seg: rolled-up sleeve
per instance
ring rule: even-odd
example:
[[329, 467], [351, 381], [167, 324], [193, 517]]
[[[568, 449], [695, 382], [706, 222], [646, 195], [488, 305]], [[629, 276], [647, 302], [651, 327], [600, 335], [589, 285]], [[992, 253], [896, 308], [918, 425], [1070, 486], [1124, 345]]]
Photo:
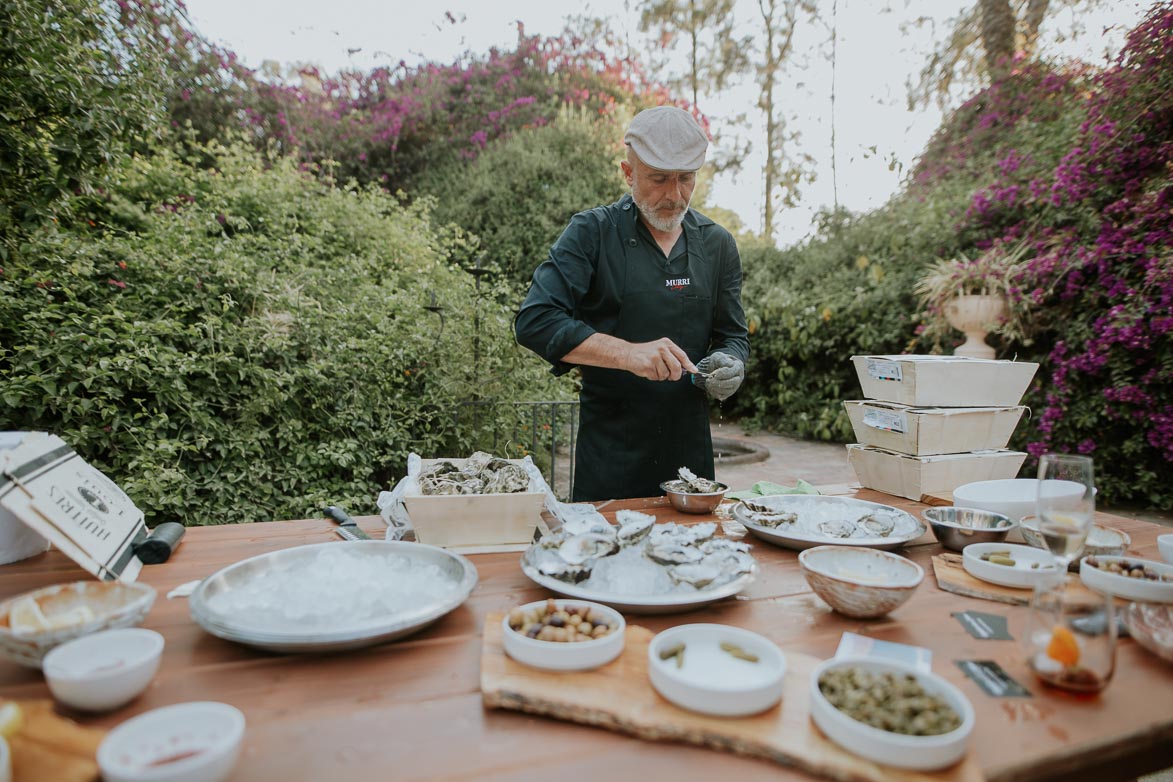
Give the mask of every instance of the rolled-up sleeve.
[[579, 305], [591, 285], [598, 258], [598, 231], [589, 213], [581, 213], [575, 216], [551, 249], [548, 257], [534, 272], [530, 289], [514, 321], [514, 328], [517, 341], [549, 362], [555, 375], [565, 374], [574, 367], [561, 359], [596, 332], [591, 326], [579, 319]]
[[720, 351], [738, 358], [745, 362], [749, 359], [748, 329], [741, 301], [742, 267], [735, 240], [727, 231], [722, 231], [724, 240], [721, 253], [721, 267], [718, 297], [715, 307], [710, 352]]

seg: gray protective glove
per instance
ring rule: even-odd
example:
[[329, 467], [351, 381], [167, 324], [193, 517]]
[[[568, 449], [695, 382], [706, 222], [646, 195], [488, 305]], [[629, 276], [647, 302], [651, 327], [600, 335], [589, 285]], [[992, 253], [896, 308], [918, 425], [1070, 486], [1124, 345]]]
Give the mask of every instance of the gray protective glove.
[[744, 365], [741, 360], [722, 352], [714, 352], [700, 361], [696, 367], [706, 376], [704, 384], [704, 389], [707, 395], [719, 401], [723, 401], [737, 391], [744, 378]]

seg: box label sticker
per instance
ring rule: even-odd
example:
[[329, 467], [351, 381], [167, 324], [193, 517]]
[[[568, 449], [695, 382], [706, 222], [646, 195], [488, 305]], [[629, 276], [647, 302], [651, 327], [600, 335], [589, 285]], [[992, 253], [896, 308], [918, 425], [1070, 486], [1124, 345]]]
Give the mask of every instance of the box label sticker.
[[966, 676], [975, 682], [986, 694], [996, 697], [1031, 697], [1031, 693], [1008, 674], [997, 662], [990, 660], [957, 660], [956, 664]]
[[971, 636], [978, 639], [1013, 640], [1009, 633], [1007, 619], [1003, 616], [974, 611], [964, 611], [951, 614]]
[[898, 362], [880, 359], [867, 359], [867, 369], [868, 373], [872, 378], [880, 380], [902, 381], [902, 368]]
[[908, 431], [907, 416], [901, 412], [868, 409], [865, 413], [863, 419], [864, 424], [873, 428], [902, 434]]

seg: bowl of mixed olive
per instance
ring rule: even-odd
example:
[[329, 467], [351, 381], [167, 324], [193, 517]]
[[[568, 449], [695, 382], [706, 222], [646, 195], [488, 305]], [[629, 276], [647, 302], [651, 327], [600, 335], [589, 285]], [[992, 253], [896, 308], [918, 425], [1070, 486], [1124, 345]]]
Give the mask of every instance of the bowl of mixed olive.
[[548, 599], [515, 607], [503, 619], [503, 646], [507, 655], [517, 661], [535, 668], [560, 671], [592, 669], [609, 663], [622, 653], [624, 646], [625, 620], [620, 613], [609, 607], [588, 601]]
[[865, 657], [831, 659], [816, 667], [811, 677], [811, 714], [815, 723], [826, 736], [845, 749], [870, 760], [895, 767], [925, 771], [944, 768], [957, 762], [964, 756], [975, 719], [973, 706], [960, 690], [941, 677], [899, 662]]

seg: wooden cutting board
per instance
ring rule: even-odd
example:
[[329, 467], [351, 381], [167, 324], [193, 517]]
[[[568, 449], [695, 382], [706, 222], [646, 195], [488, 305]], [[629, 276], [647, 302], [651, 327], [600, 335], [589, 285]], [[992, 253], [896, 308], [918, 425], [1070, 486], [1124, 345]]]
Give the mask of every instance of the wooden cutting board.
[[97, 749], [105, 735], [105, 731], [84, 727], [54, 713], [52, 700], [17, 700], [24, 714], [23, 726], [16, 734], [8, 739], [12, 754], [14, 782], [94, 782], [100, 776], [96, 757]]
[[[931, 558], [938, 585], [942, 590], [965, 596], [1018, 605], [1029, 605], [1033, 593], [1033, 589], [1001, 586], [975, 578], [964, 569], [962, 554], [942, 553]], [[1073, 608], [1095, 607], [1101, 604], [1103, 599], [1085, 587], [1077, 574], [1068, 573], [1064, 595], [1064, 603]]]
[[653, 741], [679, 741], [766, 759], [841, 782], [979, 782], [984, 778], [971, 752], [961, 762], [941, 772], [927, 773], [901, 770], [879, 765], [849, 753], [825, 738], [809, 718], [809, 676], [819, 660], [807, 655], [786, 651], [787, 670], [781, 704], [759, 715], [745, 718], [716, 718], [685, 711], [662, 699], [653, 688], [647, 674], [647, 649], [654, 633], [640, 626], [627, 626], [624, 653], [612, 663], [592, 671], [559, 673], [536, 670], [508, 658], [502, 647], [502, 613], [488, 615], [483, 635], [481, 685], [484, 702], [489, 707], [516, 710], [608, 729]]

